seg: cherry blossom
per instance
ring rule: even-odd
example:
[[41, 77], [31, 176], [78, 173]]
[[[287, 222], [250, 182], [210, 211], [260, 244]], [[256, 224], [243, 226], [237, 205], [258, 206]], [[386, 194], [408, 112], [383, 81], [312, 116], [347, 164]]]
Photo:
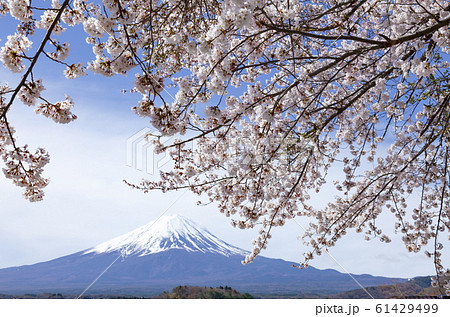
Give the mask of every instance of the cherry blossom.
[[5, 44], [0, 50], [0, 60], [3, 64], [6, 67], [10, 70], [15, 73], [20, 72], [25, 69], [23, 62], [24, 53], [32, 46], [32, 43], [25, 35], [17, 33], [13, 35], [9, 35]]

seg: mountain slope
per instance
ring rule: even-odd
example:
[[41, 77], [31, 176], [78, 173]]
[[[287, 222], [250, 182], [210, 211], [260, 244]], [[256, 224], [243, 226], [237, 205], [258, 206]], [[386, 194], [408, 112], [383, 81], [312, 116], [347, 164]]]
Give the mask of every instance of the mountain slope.
[[108, 253], [116, 251], [121, 251], [125, 256], [134, 255], [143, 256], [173, 249], [183, 249], [189, 252], [215, 253], [227, 256], [234, 255], [244, 255], [248, 252], [233, 246], [218, 238], [213, 235], [206, 229], [195, 223], [191, 220], [179, 215], [172, 216], [163, 216], [133, 231], [101, 244], [85, 252], [86, 254], [91, 253]]
[[0, 293], [36, 293], [49, 292], [80, 293], [104, 272], [89, 291], [90, 293], [155, 295], [180, 285], [214, 286], [225, 285], [235, 288], [242, 292], [274, 293], [287, 292], [341, 292], [359, 287], [354, 278], [363, 286], [372, 286], [402, 282], [402, 279], [392, 279], [367, 275], [356, 275], [352, 277], [334, 270], [321, 270], [311, 267], [301, 270], [292, 267], [293, 263], [278, 259], [259, 257], [252, 263], [245, 266], [241, 264], [246, 251], [228, 244], [186, 218], [178, 216], [165, 217], [117, 238], [101, 244], [91, 249], [49, 261], [26, 266], [8, 268], [0, 270]]

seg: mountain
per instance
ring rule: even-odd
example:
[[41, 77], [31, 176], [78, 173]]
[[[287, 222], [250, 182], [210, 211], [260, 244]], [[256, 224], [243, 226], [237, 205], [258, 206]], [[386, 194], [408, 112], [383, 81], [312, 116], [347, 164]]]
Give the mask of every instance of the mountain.
[[133, 231], [101, 244], [85, 252], [85, 254], [93, 253], [98, 254], [116, 252], [120, 252], [126, 256], [144, 256], [174, 249], [182, 249], [189, 252], [195, 252], [219, 254], [227, 257], [235, 255], [246, 255], [248, 252], [231, 245], [211, 234], [207, 229], [196, 224], [191, 220], [179, 215], [172, 216], [163, 216]]
[[350, 276], [331, 269], [321, 270], [311, 267], [301, 270], [292, 267], [295, 263], [260, 256], [253, 263], [246, 265], [241, 264], [246, 251], [231, 245], [211, 234], [208, 230], [181, 216], [165, 216], [158, 219], [129, 233], [98, 245], [90, 249], [45, 262], [29, 265], [0, 269], [0, 293], [13, 294], [55, 292], [69, 294], [80, 294], [95, 281], [86, 294], [122, 294], [147, 296], [159, 294], [180, 285], [215, 286], [228, 286], [243, 292], [258, 294], [336, 293], [354, 289], [359, 287], [358, 283], [364, 286], [372, 286], [399, 283], [406, 280], [372, 276], [367, 274]]

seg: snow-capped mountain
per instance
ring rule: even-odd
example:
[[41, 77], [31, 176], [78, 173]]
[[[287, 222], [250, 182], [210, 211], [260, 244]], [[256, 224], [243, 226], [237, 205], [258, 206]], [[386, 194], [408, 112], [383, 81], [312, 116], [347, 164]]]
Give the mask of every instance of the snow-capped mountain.
[[405, 280], [366, 275], [347, 275], [331, 269], [321, 270], [311, 267], [301, 270], [292, 267], [295, 263], [260, 256], [252, 263], [245, 266], [241, 264], [246, 252], [225, 242], [192, 221], [181, 216], [172, 216], [160, 218], [129, 233], [100, 244], [93, 248], [45, 262], [29, 265], [0, 269], [0, 293], [11, 294], [54, 292], [76, 295], [80, 294], [91, 285], [87, 293], [122, 294], [145, 296], [156, 295], [180, 285], [215, 286], [226, 285], [243, 292], [257, 293], [284, 293], [325, 292], [329, 293], [345, 291], [365, 286], [397, 283]]
[[207, 229], [180, 215], [174, 215], [172, 216], [163, 216], [131, 232], [100, 244], [93, 248], [86, 251], [85, 254], [94, 253], [98, 254], [103, 253], [120, 252], [125, 256], [135, 255], [142, 256], [162, 252], [173, 249], [182, 249], [189, 252], [216, 253], [226, 256], [237, 255], [244, 255], [249, 252], [233, 246], [211, 234]]

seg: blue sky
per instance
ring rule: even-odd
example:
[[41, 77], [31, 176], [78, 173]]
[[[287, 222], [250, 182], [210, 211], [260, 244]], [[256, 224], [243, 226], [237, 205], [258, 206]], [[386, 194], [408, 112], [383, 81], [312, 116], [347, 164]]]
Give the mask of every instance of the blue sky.
[[[64, 99], [66, 93], [75, 100], [74, 113], [78, 116], [77, 120], [67, 125], [59, 125], [45, 118], [34, 114], [33, 109], [16, 102], [7, 116], [17, 131], [16, 136], [19, 144], [29, 144], [30, 148], [42, 147], [49, 151], [52, 159], [44, 174], [52, 181], [47, 188], [44, 202], [30, 203], [22, 197], [22, 191], [0, 174], [0, 218], [0, 268], [34, 263], [48, 260], [86, 249], [143, 225], [163, 214], [181, 214], [208, 228], [212, 233], [232, 244], [245, 249], [250, 249], [252, 240], [256, 235], [256, 231], [244, 231], [231, 227], [230, 220], [218, 212], [213, 205], [202, 207], [196, 205], [198, 197], [188, 192], [177, 192], [164, 194], [157, 192], [146, 194], [128, 187], [122, 181], [138, 182], [152, 176], [127, 165], [127, 139], [142, 129], [150, 126], [146, 119], [137, 117], [130, 109], [138, 99], [138, 95], [121, 93], [121, 89], [130, 89], [134, 76], [107, 78], [90, 73], [86, 76], [75, 80], [66, 80], [62, 74], [62, 67], [41, 61], [34, 75], [42, 78], [47, 89], [44, 93], [45, 98], [55, 101]], [[421, 253], [413, 254], [407, 253], [398, 235], [390, 245], [375, 241], [364, 242], [362, 235], [348, 234], [338, 245], [330, 250], [331, 255], [325, 254], [310, 264], [320, 268], [335, 268], [342, 272], [363, 273], [388, 276], [409, 277], [434, 273], [432, 262]], [[300, 262], [306, 249], [298, 238], [303, 234], [304, 219], [273, 230], [273, 239], [262, 255]], [[72, 44], [74, 55], [72, 62], [89, 60], [92, 55], [86, 45], [80, 44], [77, 48]], [[15, 86], [19, 77], [11, 74], [0, 65], [0, 82]], [[0, 17], [0, 47], [5, 43], [7, 29], [12, 26], [7, 19]], [[322, 195], [315, 197], [317, 204], [322, 204], [330, 198]], [[70, 38], [85, 43], [77, 32], [71, 31]], [[393, 221], [388, 214], [382, 221], [388, 224]], [[393, 231], [392, 225], [387, 225], [387, 234]]]

